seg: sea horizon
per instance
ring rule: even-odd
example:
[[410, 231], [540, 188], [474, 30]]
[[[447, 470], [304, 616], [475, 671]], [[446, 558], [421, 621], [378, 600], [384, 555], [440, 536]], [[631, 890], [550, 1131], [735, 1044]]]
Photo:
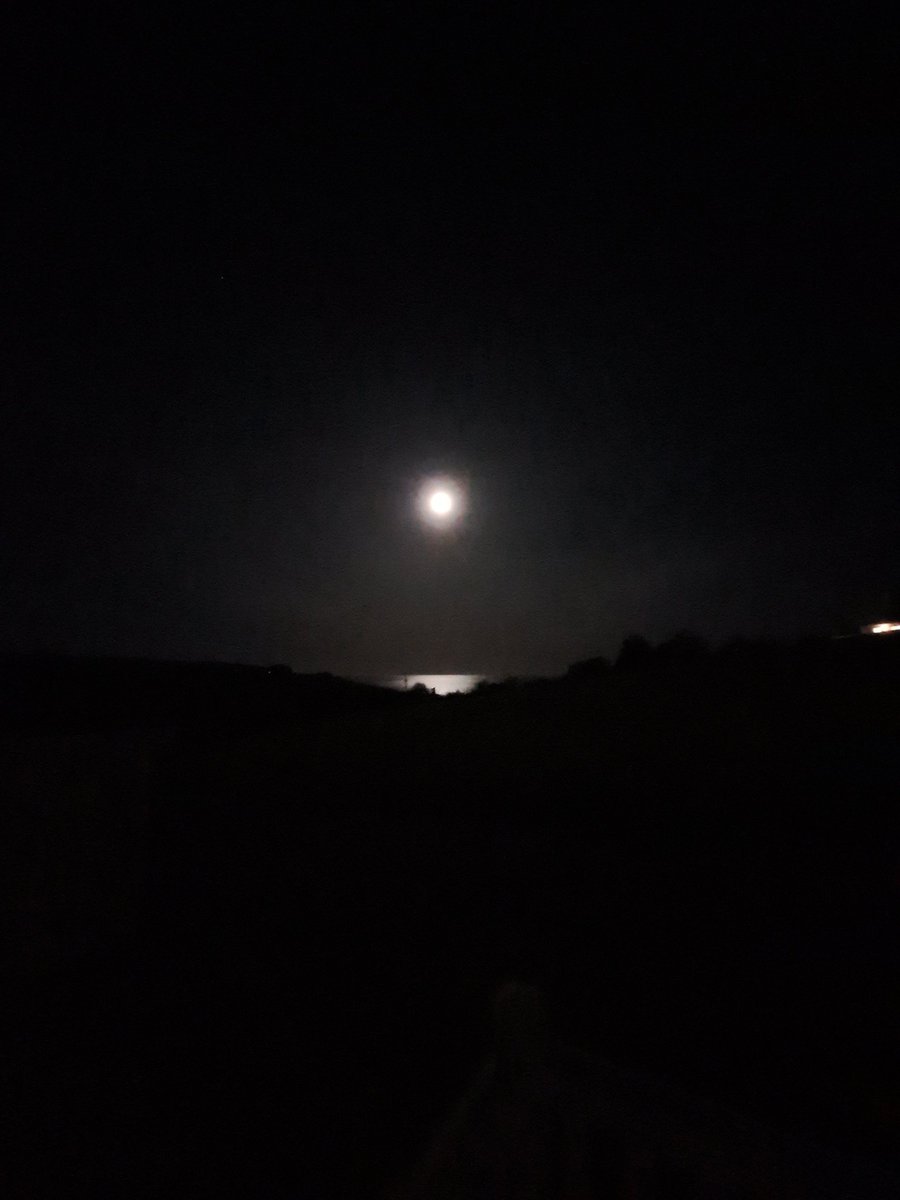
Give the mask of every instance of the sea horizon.
[[438, 695], [445, 695], [473, 690], [479, 682], [492, 680], [498, 677], [480, 673], [443, 673], [415, 674], [411, 673], [406, 675], [401, 674], [379, 677], [368, 681], [384, 687], [400, 690], [408, 690], [420, 683]]

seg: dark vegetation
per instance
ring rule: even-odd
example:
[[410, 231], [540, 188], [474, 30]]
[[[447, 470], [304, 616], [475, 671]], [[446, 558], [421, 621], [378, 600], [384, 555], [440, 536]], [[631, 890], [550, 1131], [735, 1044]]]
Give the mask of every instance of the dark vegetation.
[[214, 663], [187, 663], [126, 659], [79, 660], [61, 656], [0, 658], [0, 728], [23, 731], [72, 733], [132, 729], [246, 731], [296, 719], [318, 718], [402, 701], [402, 695], [394, 691], [341, 679], [329, 674], [297, 675], [284, 665], [264, 667]]
[[898, 766], [900, 759], [900, 637], [847, 638], [786, 645], [737, 642], [716, 651], [684, 634], [656, 648], [629, 638], [614, 665], [597, 658], [573, 666], [562, 679], [486, 685], [470, 696], [407, 695], [279, 669], [121, 662], [7, 660], [2, 683], [4, 990], [11, 1002], [4, 1057], [13, 1118], [4, 1194], [31, 1197], [69, 1194], [333, 1196], [377, 1195], [412, 1164], [432, 1128], [466, 1085], [485, 1049], [489, 997], [503, 978], [527, 978], [545, 989], [561, 1037], [745, 1111], [787, 1136], [805, 1137], [852, 1157], [889, 1157], [900, 1133]]

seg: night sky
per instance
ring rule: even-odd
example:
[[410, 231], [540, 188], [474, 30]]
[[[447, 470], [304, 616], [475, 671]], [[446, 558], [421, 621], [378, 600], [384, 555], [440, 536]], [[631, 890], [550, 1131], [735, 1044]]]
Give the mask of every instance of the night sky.
[[[717, 641], [737, 634], [795, 636], [897, 614], [900, 419], [896, 31], [788, 8], [781, 24], [740, 15], [692, 21], [677, 5], [665, 20], [595, 6], [455, 4], [325, 5], [318, 16], [251, 6], [165, 14], [160, 5], [72, 8], [62, 25], [29, 6], [7, 24], [3, 205], [2, 650], [291, 663], [294, 668], [372, 677], [402, 672], [546, 673], [616, 646], [631, 631], [657, 639], [686, 627]], [[432, 473], [461, 481], [469, 511], [451, 531], [426, 527], [416, 514], [416, 488]]]

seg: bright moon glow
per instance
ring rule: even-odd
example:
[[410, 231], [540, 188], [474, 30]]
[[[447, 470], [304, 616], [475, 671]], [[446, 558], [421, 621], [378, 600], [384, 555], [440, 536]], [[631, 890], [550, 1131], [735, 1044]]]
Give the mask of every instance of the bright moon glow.
[[468, 505], [466, 490], [456, 478], [446, 475], [422, 479], [418, 487], [416, 505], [421, 521], [436, 530], [448, 531], [457, 527], [465, 516]]
[[453, 499], [447, 491], [440, 490], [433, 493], [429, 499], [429, 506], [432, 512], [436, 515], [441, 516], [449, 514], [453, 507]]

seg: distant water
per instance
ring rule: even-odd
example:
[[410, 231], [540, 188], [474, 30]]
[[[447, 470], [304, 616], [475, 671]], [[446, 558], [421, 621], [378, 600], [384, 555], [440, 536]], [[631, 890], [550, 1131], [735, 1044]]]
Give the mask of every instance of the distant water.
[[406, 688], [411, 688], [418, 683], [424, 684], [429, 690], [433, 689], [437, 695], [445, 695], [457, 692], [467, 692], [472, 690], [480, 681], [489, 678], [485, 675], [473, 674], [411, 674], [407, 676], [394, 676], [375, 680], [379, 685], [402, 690]]

